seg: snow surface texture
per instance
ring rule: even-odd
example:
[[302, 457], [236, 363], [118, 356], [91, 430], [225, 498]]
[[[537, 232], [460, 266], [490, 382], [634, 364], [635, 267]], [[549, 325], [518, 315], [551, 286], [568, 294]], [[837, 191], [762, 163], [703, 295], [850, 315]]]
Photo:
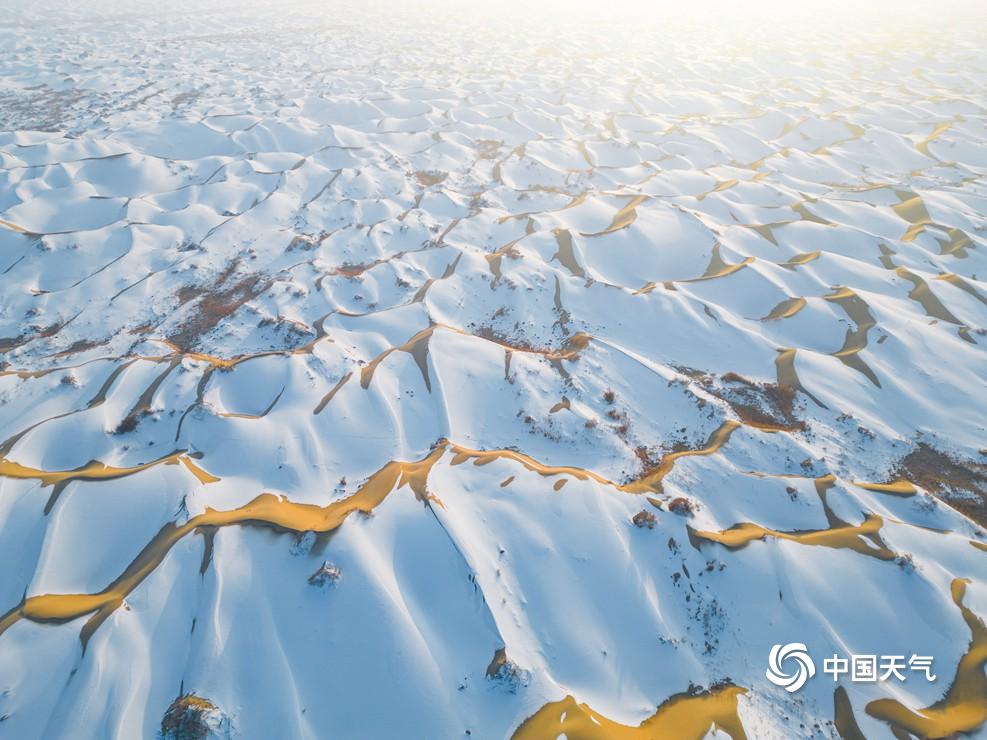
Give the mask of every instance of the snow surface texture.
[[[732, 19], [644, 6], [263, 4], [202, 7], [181, 1], [112, 5], [6, 3], [0, 50], [0, 737], [500, 738], [864, 736], [986, 734], [987, 609], [984, 485], [987, 460], [987, 42], [982, 7], [947, 3], [804, 8], [752, 6]], [[820, 662], [830, 654], [933, 654], [936, 682], [833, 683]], [[804, 641], [821, 670], [792, 696], [764, 678], [771, 645]]]

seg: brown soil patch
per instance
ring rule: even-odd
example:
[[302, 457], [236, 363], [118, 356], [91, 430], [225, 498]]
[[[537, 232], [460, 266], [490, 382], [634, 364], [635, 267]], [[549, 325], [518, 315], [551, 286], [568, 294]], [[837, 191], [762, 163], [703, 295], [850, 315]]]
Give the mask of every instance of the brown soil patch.
[[245, 303], [253, 299], [269, 287], [270, 279], [257, 274], [253, 274], [238, 278], [234, 277], [235, 263], [231, 263], [210, 287], [183, 287], [178, 294], [179, 301], [183, 304], [196, 301], [188, 318], [168, 339], [173, 344], [182, 352], [194, 351], [199, 340], [225, 318], [231, 315]]
[[689, 368], [676, 368], [696, 381], [708, 392], [727, 403], [744, 424], [762, 429], [793, 432], [802, 431], [806, 428], [805, 422], [797, 418], [794, 413], [795, 389], [781, 386], [775, 383], [753, 381], [733, 372], [729, 372], [719, 377]]
[[962, 460], [936, 449], [924, 442], [919, 442], [916, 448], [899, 462], [892, 477], [902, 477], [931, 492], [980, 525], [987, 527], [987, 464], [971, 460]]
[[80, 339], [73, 343], [67, 348], [52, 355], [54, 357], [61, 357], [83, 352], [99, 347], [108, 343], [108, 340]]
[[49, 338], [60, 332], [68, 322], [57, 323], [41, 328], [21, 334], [15, 337], [0, 338], [0, 352], [6, 352], [20, 347], [36, 339], [43, 338]]
[[448, 174], [445, 172], [415, 171], [415, 177], [421, 185], [427, 187], [436, 185], [441, 183], [447, 178]]
[[377, 262], [366, 264], [355, 264], [345, 263], [331, 270], [328, 274], [332, 275], [343, 276], [353, 278], [357, 277], [374, 267]]

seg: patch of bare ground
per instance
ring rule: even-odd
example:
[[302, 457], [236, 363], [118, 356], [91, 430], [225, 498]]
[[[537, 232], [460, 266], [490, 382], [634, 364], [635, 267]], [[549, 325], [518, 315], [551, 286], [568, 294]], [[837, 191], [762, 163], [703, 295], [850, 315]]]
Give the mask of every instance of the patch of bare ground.
[[355, 278], [360, 276], [367, 271], [373, 268], [377, 263], [372, 262], [364, 264], [362, 263], [352, 263], [346, 262], [341, 265], [331, 270], [329, 274], [338, 276], [342, 276], [350, 278]]
[[182, 305], [194, 302], [187, 320], [167, 339], [182, 352], [194, 351], [199, 340], [216, 326], [225, 318], [231, 315], [244, 304], [258, 296], [270, 286], [270, 278], [259, 274], [251, 274], [244, 276], [236, 276], [237, 263], [233, 262], [223, 271], [211, 285], [183, 287], [178, 293], [178, 299]]
[[49, 338], [61, 331], [68, 322], [66, 321], [53, 324], [46, 327], [31, 327], [29, 331], [24, 332], [14, 337], [0, 338], [0, 352], [7, 352], [20, 347], [32, 341], [42, 338]]
[[918, 442], [916, 448], [900, 460], [892, 474], [892, 478], [905, 478], [932, 493], [980, 525], [987, 528], [987, 459], [983, 462], [960, 458], [936, 449], [925, 442]]
[[474, 335], [486, 340], [500, 345], [508, 349], [532, 353], [546, 353], [550, 352], [537, 347], [526, 340], [521, 338], [513, 338], [509, 337], [489, 326], [482, 326], [472, 331]]
[[87, 351], [104, 345], [108, 343], [108, 339], [97, 340], [93, 339], [81, 339], [74, 342], [65, 349], [50, 355], [53, 357], [62, 357]]
[[708, 392], [727, 403], [742, 422], [750, 426], [770, 430], [794, 432], [803, 431], [806, 427], [805, 422], [797, 418], [794, 412], [794, 406], [796, 393], [794, 389], [780, 386], [775, 383], [753, 381], [733, 372], [728, 372], [720, 376], [688, 368], [676, 368], [697, 382]]
[[436, 171], [415, 171], [415, 177], [422, 186], [427, 187], [436, 185], [442, 183], [447, 177], [449, 173]]

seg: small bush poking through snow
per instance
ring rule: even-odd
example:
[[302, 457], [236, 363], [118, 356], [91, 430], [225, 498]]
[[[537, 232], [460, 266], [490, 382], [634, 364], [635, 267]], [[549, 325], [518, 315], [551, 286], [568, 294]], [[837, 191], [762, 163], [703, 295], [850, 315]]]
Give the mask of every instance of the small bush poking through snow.
[[495, 653], [494, 657], [486, 671], [487, 679], [496, 682], [513, 694], [517, 693], [518, 688], [527, 685], [529, 681], [529, 673], [507, 658], [505, 648], [500, 648]]
[[289, 548], [289, 552], [295, 556], [302, 556], [307, 555], [311, 552], [317, 541], [317, 536], [315, 532], [309, 531], [295, 536]]
[[656, 516], [652, 513], [646, 510], [642, 510], [635, 514], [632, 519], [634, 525], [640, 528], [654, 529], [657, 522]]
[[161, 722], [160, 737], [164, 740], [209, 740], [230, 737], [230, 720], [212, 702], [193, 693], [177, 697], [168, 708]]
[[692, 516], [696, 509], [696, 504], [687, 498], [681, 497], [676, 497], [669, 502], [668, 507], [670, 511], [676, 514], [686, 516]]
[[916, 568], [915, 569], [914, 557], [909, 553], [904, 554], [900, 554], [895, 557], [894, 562], [903, 570], [908, 573], [914, 572]]
[[341, 569], [328, 561], [325, 561], [316, 572], [311, 575], [308, 580], [309, 584], [321, 588], [329, 588], [335, 586], [341, 578]]

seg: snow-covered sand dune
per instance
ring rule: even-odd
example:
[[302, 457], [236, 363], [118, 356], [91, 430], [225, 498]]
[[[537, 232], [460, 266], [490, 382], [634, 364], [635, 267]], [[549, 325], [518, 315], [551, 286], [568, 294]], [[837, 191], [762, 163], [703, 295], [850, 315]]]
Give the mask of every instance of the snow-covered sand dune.
[[[469, 738], [934, 737], [987, 734], [987, 30], [978, 5], [908, 3], [721, 6], [387, 3], [73, 4], [13, 2], [0, 34], [0, 737]], [[822, 659], [836, 654], [933, 655], [936, 680], [857, 682], [822, 674]], [[805, 642], [818, 674], [792, 695], [765, 679], [770, 647]]]

